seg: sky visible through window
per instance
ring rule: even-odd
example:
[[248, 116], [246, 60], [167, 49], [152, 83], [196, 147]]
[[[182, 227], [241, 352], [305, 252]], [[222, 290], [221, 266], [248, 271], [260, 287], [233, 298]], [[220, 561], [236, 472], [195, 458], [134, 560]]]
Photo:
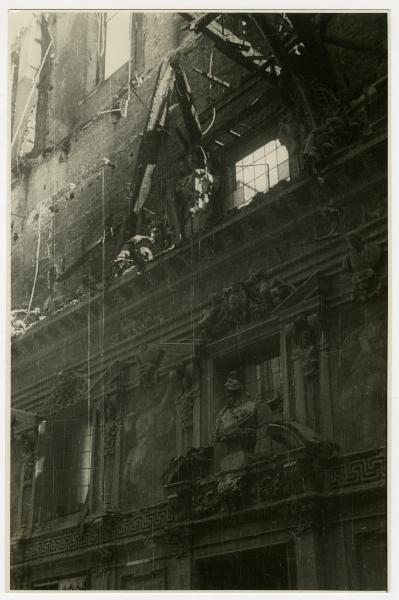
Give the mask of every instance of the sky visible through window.
[[116, 12], [107, 12], [106, 31], [105, 69], [105, 80], [125, 63], [129, 60], [129, 26], [131, 13], [128, 11], [120, 11]]
[[243, 188], [243, 193], [244, 200], [241, 205], [247, 204], [257, 192], [266, 192], [280, 181], [290, 179], [288, 153], [286, 147], [280, 144], [279, 140], [273, 140], [242, 159], [235, 164], [236, 190]]

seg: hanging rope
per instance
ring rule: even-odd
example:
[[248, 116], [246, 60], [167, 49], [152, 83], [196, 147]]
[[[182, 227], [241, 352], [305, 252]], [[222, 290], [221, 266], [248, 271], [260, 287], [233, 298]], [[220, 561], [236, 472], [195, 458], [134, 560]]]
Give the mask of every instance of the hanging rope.
[[213, 108], [213, 114], [212, 119], [210, 124], [206, 129], [206, 130], [202, 132], [202, 136], [205, 136], [210, 130], [214, 124], [216, 116], [216, 110], [214, 106]]

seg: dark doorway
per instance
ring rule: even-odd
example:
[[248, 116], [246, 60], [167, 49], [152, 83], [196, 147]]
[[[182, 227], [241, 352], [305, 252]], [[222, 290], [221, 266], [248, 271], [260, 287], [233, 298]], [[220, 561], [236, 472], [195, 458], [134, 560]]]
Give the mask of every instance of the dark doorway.
[[295, 563], [292, 544], [282, 544], [260, 549], [226, 555], [199, 562], [199, 589], [218, 590], [285, 590], [296, 589], [295, 578]]

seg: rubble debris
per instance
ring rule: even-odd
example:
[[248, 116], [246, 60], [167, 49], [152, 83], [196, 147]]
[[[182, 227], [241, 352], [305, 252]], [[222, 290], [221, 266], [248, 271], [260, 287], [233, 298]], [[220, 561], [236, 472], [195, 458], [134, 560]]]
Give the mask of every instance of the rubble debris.
[[144, 235], [135, 235], [127, 241], [125, 245], [120, 252], [117, 257], [113, 262], [113, 278], [116, 278], [120, 276], [128, 269], [134, 266], [138, 267], [136, 271], [140, 274], [144, 272], [146, 263], [154, 259], [154, 240], [152, 237]]
[[27, 330], [33, 325], [39, 321], [45, 319], [45, 316], [41, 316], [41, 311], [39, 307], [34, 308], [29, 311], [29, 313], [27, 309], [15, 309], [11, 311], [11, 339], [13, 339], [24, 333]]

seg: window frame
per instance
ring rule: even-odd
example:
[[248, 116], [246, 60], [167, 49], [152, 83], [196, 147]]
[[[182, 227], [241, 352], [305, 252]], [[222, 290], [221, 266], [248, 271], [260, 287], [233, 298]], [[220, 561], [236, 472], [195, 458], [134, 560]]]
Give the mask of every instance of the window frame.
[[[244, 201], [243, 205], [249, 204], [256, 193], [266, 193], [281, 181], [285, 181], [290, 179], [290, 174], [286, 177], [280, 179], [280, 174], [279, 167], [287, 162], [289, 172], [289, 158], [288, 151], [285, 145], [282, 144], [278, 138], [264, 144], [245, 156], [240, 160], [235, 163], [235, 192], [244, 187]], [[265, 183], [264, 189], [257, 189], [257, 182], [264, 177]], [[279, 154], [280, 148], [287, 157], [283, 160], [279, 161]], [[246, 178], [246, 169], [252, 167], [252, 173], [250, 178]], [[252, 190], [252, 194], [247, 198], [246, 189]], [[263, 150], [262, 155], [257, 158], [256, 153]], [[262, 173], [259, 175], [255, 174], [257, 169], [261, 169]], [[241, 180], [238, 179], [238, 172], [241, 171]], [[246, 165], [249, 158], [252, 162]], [[271, 162], [270, 157], [276, 159]], [[239, 188], [238, 181], [242, 184]]]
[[[87, 406], [82, 403], [76, 403], [61, 409], [40, 422], [38, 426], [38, 454], [35, 471], [36, 485], [33, 512], [34, 510], [33, 521], [35, 527], [43, 526], [50, 522], [67, 520], [76, 518], [81, 512], [90, 499], [90, 493], [94, 472], [94, 460], [96, 452], [96, 440], [95, 419], [93, 414], [88, 415]], [[72, 420], [81, 428], [86, 424], [89, 430], [90, 443], [87, 452], [89, 456], [89, 475], [87, 484], [85, 497], [79, 506], [74, 506], [73, 494], [78, 491], [79, 486], [77, 481], [79, 466], [78, 462], [83, 452], [77, 453], [73, 464], [65, 462], [61, 468], [56, 467], [57, 474], [55, 480], [59, 481], [62, 477], [70, 491], [65, 498], [65, 511], [61, 514], [57, 514], [58, 500], [60, 496], [59, 492], [50, 500], [49, 491], [54, 473], [54, 454], [52, 450], [54, 439], [59, 439], [59, 433], [60, 423], [64, 423], [63, 428], [68, 427]], [[68, 452], [62, 452], [63, 461], [71, 457]], [[40, 428], [45, 421], [45, 433], [40, 434]], [[69, 438], [69, 445], [74, 444], [74, 438]], [[41, 463], [42, 471], [38, 470]], [[60, 461], [60, 455], [56, 459]]]
[[[132, 42], [133, 22], [133, 18], [131, 10], [115, 10], [113, 11], [107, 11], [103, 13], [105, 15], [104, 30], [104, 48], [102, 64], [102, 81], [104, 82], [108, 80], [120, 69], [131, 60], [132, 56]], [[127, 43], [128, 50], [127, 59], [122, 62], [119, 66], [115, 68], [108, 74], [106, 70], [107, 62], [107, 48], [109, 52], [108, 39], [109, 35], [107, 29], [107, 24], [120, 13], [128, 13], [128, 45]], [[112, 16], [108, 17], [111, 13]]]
[[[259, 123], [257, 133], [250, 132], [246, 135], [243, 135], [238, 141], [220, 149], [222, 172], [222, 177], [224, 181], [224, 206], [227, 211], [239, 208], [232, 203], [232, 195], [236, 190], [236, 164], [243, 159], [260, 148], [275, 140], [279, 141], [281, 145], [286, 147], [288, 156], [288, 166], [291, 180], [291, 164], [290, 157], [287, 146], [281, 143], [278, 136], [278, 131], [275, 126], [265, 123]], [[249, 200], [238, 207], [242, 208], [252, 203], [252, 199]], [[269, 188], [266, 192], [257, 192], [260, 193], [267, 193], [273, 188]], [[280, 181], [287, 181], [285, 178]], [[279, 180], [276, 185], [280, 182]]]

